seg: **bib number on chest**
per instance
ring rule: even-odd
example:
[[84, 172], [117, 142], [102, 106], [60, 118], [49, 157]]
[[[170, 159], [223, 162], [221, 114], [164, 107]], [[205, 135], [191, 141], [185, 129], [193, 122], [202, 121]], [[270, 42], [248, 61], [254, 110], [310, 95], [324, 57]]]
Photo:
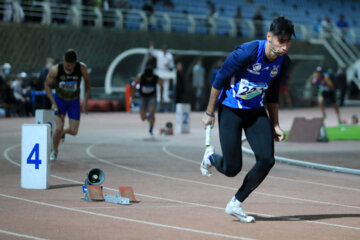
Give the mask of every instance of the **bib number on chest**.
[[60, 88], [66, 91], [71, 92], [75, 92], [77, 89], [77, 81], [61, 81], [59, 84], [59, 88]]
[[263, 91], [267, 89], [268, 87], [266, 83], [252, 83], [245, 79], [241, 79], [241, 80], [238, 85], [238, 89], [236, 95], [237, 98], [246, 99], [251, 99], [263, 93]]

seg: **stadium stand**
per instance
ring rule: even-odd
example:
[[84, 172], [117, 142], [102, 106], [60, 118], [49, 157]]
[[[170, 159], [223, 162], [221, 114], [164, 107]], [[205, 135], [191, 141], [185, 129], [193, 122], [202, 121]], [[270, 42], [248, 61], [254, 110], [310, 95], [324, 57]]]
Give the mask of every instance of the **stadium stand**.
[[[201, 0], [196, 1], [178, 0], [153, 0], [153, 13], [149, 18], [142, 10], [146, 0], [133, 0], [128, 2], [128, 8], [117, 8], [116, 0], [108, 1], [108, 6], [94, 6], [82, 5], [80, 0], [74, 1], [24, 1], [0, 0], [0, 13], [3, 21], [30, 22], [45, 24], [69, 24], [79, 26], [114, 27], [137, 30], [176, 32], [184, 32], [202, 34], [211, 34], [235, 36], [236, 32], [234, 20], [235, 9], [239, 6], [242, 12], [242, 30], [245, 36], [252, 37], [254, 34], [252, 18], [255, 13], [256, 9], [260, 9], [264, 20], [264, 29], [267, 29], [268, 24], [275, 16], [282, 15], [290, 17], [294, 23], [301, 26], [298, 39], [302, 39], [317, 35], [314, 25], [328, 16], [335, 30], [340, 15], [345, 16], [345, 20], [349, 26], [345, 38], [348, 42], [360, 44], [360, 30], [358, 16], [360, 12], [360, 2], [349, 0], [249, 0], [221, 0], [217, 1]], [[212, 24], [208, 16], [211, 4], [214, 6], [215, 14]], [[74, 2], [74, 4], [66, 4], [62, 2]]]

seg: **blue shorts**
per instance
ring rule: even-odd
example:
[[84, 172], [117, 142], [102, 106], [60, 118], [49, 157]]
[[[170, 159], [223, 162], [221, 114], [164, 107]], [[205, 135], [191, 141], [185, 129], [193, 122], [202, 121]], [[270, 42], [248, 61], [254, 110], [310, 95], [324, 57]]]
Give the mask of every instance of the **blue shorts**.
[[72, 119], [76, 120], [80, 120], [80, 102], [79, 98], [74, 100], [67, 101], [60, 98], [55, 94], [54, 95], [54, 99], [58, 107], [58, 113], [55, 115], [63, 115], [65, 116], [67, 112], [69, 118]]

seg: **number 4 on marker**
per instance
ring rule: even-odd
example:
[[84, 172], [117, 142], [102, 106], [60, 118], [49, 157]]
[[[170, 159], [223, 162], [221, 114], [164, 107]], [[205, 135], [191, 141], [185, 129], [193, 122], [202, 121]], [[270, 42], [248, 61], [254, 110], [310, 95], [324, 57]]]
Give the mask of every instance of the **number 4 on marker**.
[[[27, 164], [33, 164], [35, 165], [35, 169], [39, 169], [39, 165], [43, 162], [39, 159], [39, 143], [36, 143], [33, 148], [27, 159]], [[33, 159], [33, 154], [34, 156], [35, 159]]]

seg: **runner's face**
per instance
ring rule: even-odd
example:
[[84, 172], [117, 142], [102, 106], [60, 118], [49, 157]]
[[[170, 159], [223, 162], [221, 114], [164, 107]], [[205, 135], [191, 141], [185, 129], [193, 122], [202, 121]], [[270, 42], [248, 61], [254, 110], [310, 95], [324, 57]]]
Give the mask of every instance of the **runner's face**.
[[267, 39], [269, 43], [271, 51], [276, 55], [281, 56], [285, 55], [287, 52], [290, 46], [291, 42], [291, 37], [287, 35], [283, 36], [284, 37], [278, 38], [280, 37], [273, 34], [274, 33], [269, 32], [267, 36]]
[[71, 73], [73, 72], [75, 68], [76, 62], [72, 63], [64, 61], [64, 69], [67, 73]]

